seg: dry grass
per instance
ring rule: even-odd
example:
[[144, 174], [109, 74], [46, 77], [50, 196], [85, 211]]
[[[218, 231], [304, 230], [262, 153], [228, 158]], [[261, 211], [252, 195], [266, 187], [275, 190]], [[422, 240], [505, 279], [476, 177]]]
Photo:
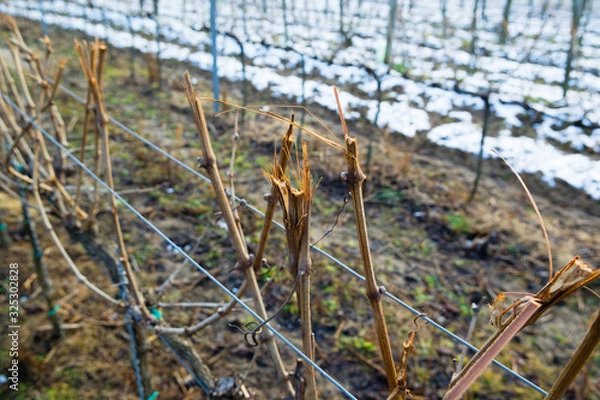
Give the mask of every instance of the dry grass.
[[[405, 298], [458, 333], [465, 334], [470, 315], [463, 314], [462, 305], [507, 290], [533, 291], [547, 280], [547, 257], [535, 216], [513, 178], [491, 177], [483, 179], [475, 202], [465, 209], [462, 204], [469, 192], [474, 173], [448, 158], [431, 158], [438, 150], [423, 144], [416, 146], [386, 135], [375, 143], [376, 158], [366, 190], [366, 216], [369, 223], [373, 260], [380, 282], [391, 292]], [[41, 301], [34, 296], [26, 313], [25, 355], [27, 395], [63, 398], [105, 396], [134, 398], [136, 390], [120, 313], [104, 306], [81, 285], [75, 288], [75, 280], [62, 263], [53, 258], [57, 253], [46, 238], [42, 240], [50, 270], [54, 273], [62, 318], [76, 328], [67, 330], [68, 339], [52, 347], [45, 330], [36, 329], [47, 324]], [[182, 173], [169, 171], [164, 163], [122, 134], [116, 134], [113, 154], [119, 155], [119, 171], [134, 170], [136, 174], [116, 174], [116, 185], [121, 189], [150, 189], [157, 184], [162, 188], [145, 193], [133, 194], [128, 198], [152, 221], [171, 227], [181, 246], [193, 242], [194, 237], [204, 233], [212, 245], [199, 249], [193, 256], [231, 287], [241, 287], [242, 276], [231, 271], [230, 241], [218, 226], [214, 197], [204, 188], [186, 184]], [[373, 348], [374, 329], [363, 287], [319, 256], [314, 257], [314, 327], [317, 345], [316, 356], [361, 398], [387, 396], [386, 381], [373, 366], [382, 363]], [[586, 317], [570, 317], [574, 310], [588, 316], [595, 303], [588, 295], [581, 295], [544, 318], [534, 336], [526, 333], [521, 343], [510, 347], [501, 361], [518, 366], [523, 373], [540, 378], [546, 388], [583, 332], [571, 328]], [[184, 95], [173, 80], [169, 94], [150, 92], [143, 110], [122, 107], [124, 78], [112, 75], [107, 86], [107, 113], [121, 116], [153, 137], [161, 137], [190, 164], [199, 153]], [[269, 399], [280, 395], [279, 390], [260, 390], [271, 386], [274, 373], [265, 352], [255, 358], [239, 333], [228, 330], [227, 323], [248, 323], [243, 313], [236, 311], [193, 338], [194, 344], [213, 371], [242, 374], [253, 364], [246, 385]], [[257, 172], [271, 163], [277, 135], [285, 131], [287, 123], [258, 115], [248, 118], [240, 136], [235, 180], [236, 192], [253, 204], [265, 204], [261, 197], [271, 189], [268, 180], [257, 178]], [[548, 228], [558, 264], [563, 264], [578, 253], [594, 266], [600, 262], [600, 239], [593, 228], [598, 225], [598, 218], [571, 207], [559, 207], [536, 195]], [[439, 397], [448, 381], [436, 382], [437, 376], [448, 378], [452, 368], [451, 356], [461, 349], [425, 325], [416, 334], [413, 354], [409, 360], [407, 382], [414, 396]], [[313, 201], [313, 240], [329, 230], [347, 192], [338, 175], [347, 168], [338, 150], [309, 136], [307, 146], [313, 174], [322, 178], [320, 189]], [[125, 213], [124, 238], [144, 271], [143, 286], [156, 286], [180, 263], [159, 240]], [[153, 382], [161, 397], [178, 398], [201, 396], [199, 388], [186, 382], [187, 373], [171, 357], [153, 334], [149, 338]], [[200, 299], [222, 302], [227, 300], [192, 270], [186, 267], [166, 295], [169, 301]], [[353, 266], [361, 256], [347, 209], [340, 215], [337, 227], [320, 244]], [[208, 119], [215, 155], [221, 166], [229, 164], [233, 113]], [[14, 242], [9, 255], [23, 260], [24, 275], [31, 275], [29, 243], [19, 233], [21, 207], [2, 201]], [[71, 243], [65, 231], [57, 226], [57, 233], [84, 274], [106, 292], [111, 290], [111, 283], [78, 245]], [[413, 316], [386, 303], [385, 317], [390, 327], [391, 347], [397, 356], [413, 324]], [[531, 395], [531, 391], [510, 387], [496, 369], [474, 388], [480, 393]], [[294, 280], [270, 270], [275, 280], [264, 298], [269, 313], [282, 303]], [[240, 215], [249, 247], [255, 250], [263, 222], [241, 208]], [[275, 322], [300, 344], [297, 315], [294, 302]], [[192, 315], [164, 310], [164, 318], [174, 325], [195, 324], [212, 313], [203, 309]], [[283, 265], [284, 236], [273, 231], [265, 256], [275, 265]], [[538, 362], [539, 347], [553, 346], [557, 332], [565, 332], [554, 358]], [[599, 384], [597, 367], [591, 365], [585, 385], [590, 390]], [[338, 394], [318, 379], [321, 398], [337, 398]], [[473, 341], [480, 344], [492, 329], [478, 325]], [[488, 238], [486, 250], [469, 249], [466, 242]], [[286, 349], [280, 349], [287, 369], [294, 368], [294, 356]], [[314, 120], [309, 128], [325, 137], [329, 134]], [[336, 126], [335, 117], [323, 114], [329, 126]], [[569, 323], [556, 326], [552, 320], [566, 317]], [[82, 78], [66, 72], [75, 86]], [[164, 113], [149, 114], [163, 104]], [[170, 195], [164, 189], [170, 185], [176, 191]], [[349, 130], [360, 133], [360, 123]], [[163, 138], [163, 130], [174, 138]], [[358, 158], [364, 159], [364, 148]], [[55, 371], [45, 375], [39, 371]]]

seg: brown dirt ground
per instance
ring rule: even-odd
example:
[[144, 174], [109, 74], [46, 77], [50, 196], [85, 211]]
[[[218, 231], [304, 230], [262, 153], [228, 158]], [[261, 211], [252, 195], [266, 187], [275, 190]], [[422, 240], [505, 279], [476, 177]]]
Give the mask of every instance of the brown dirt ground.
[[[522, 189], [506, 167], [498, 162], [486, 162], [478, 193], [472, 203], [464, 204], [474, 180], [474, 157], [426, 143], [421, 137], [411, 141], [379, 130], [375, 132], [367, 193], [367, 209], [372, 247], [380, 285], [463, 337], [471, 319], [470, 304], [504, 291], [535, 292], [548, 280], [546, 249], [537, 219]], [[131, 369], [129, 344], [121, 314], [80, 286], [37, 221], [46, 261], [65, 323], [72, 324], [63, 342], [50, 339], [45, 306], [32, 272], [31, 248], [22, 227], [20, 203], [0, 191], [0, 208], [7, 221], [14, 246], [0, 253], [1, 260], [20, 264], [22, 336], [20, 340], [21, 390], [17, 396], [0, 388], [0, 394], [13, 398], [67, 399], [76, 398], [136, 398], [135, 376]], [[229, 287], [239, 286], [243, 277], [230, 269], [235, 264], [227, 234], [218, 226], [219, 215], [209, 187], [115, 128], [112, 151], [119, 190], [151, 188], [147, 192], [127, 194], [127, 199], [180, 246], [191, 245], [200, 234], [205, 238], [192, 256]], [[381, 363], [374, 343], [374, 329], [362, 284], [322, 257], [314, 255], [314, 322], [319, 364], [363, 400], [385, 398], [386, 380], [372, 365]], [[107, 112], [192, 166], [201, 153], [181, 83], [187, 65], [168, 63], [164, 66], [164, 89], [148, 84], [145, 58], [137, 53], [136, 80], [129, 80], [128, 53], [111, 50], [107, 70]], [[585, 332], [589, 316], [598, 308], [598, 298], [583, 289], [528, 328], [498, 357], [500, 361], [547, 389]], [[535, 176], [525, 176], [547, 224], [557, 270], [577, 254], [594, 267], [600, 266], [600, 204], [562, 183], [550, 189]], [[258, 115], [248, 115], [243, 126], [236, 162], [235, 193], [263, 209], [268, 185], [260, 170], [271, 164], [275, 144], [286, 125]], [[441, 398], [461, 348], [430, 326], [421, 324], [408, 368], [408, 384], [414, 398]], [[332, 225], [348, 190], [338, 176], [345, 168], [342, 153], [308, 137], [313, 174], [320, 183], [314, 203], [313, 241], [322, 236]], [[238, 310], [191, 339], [216, 376], [244, 373], [254, 351], [229, 324], [250, 322], [248, 315]], [[141, 268], [141, 283], [155, 288], [181, 261], [161, 240], [124, 208], [121, 214], [128, 247]], [[154, 335], [149, 335], [153, 384], [163, 399], [205, 398], [200, 388], [189, 384], [187, 374]], [[472, 399], [529, 399], [542, 397], [491, 366], [473, 387]], [[351, 209], [349, 204], [340, 216], [337, 228], [318, 244], [362, 274]], [[188, 266], [161, 301], [227, 301], [226, 296]], [[71, 45], [81, 35], [52, 28], [50, 36], [58, 53], [70, 60], [64, 84], [81, 94], [86, 91]], [[268, 355], [263, 349], [245, 383], [258, 399], [280, 397]], [[116, 293], [105, 274], [54, 220], [55, 227], [75, 262], [92, 282], [111, 293]], [[206, 103], [221, 168], [229, 164], [233, 112], [214, 117]], [[392, 342], [396, 352], [412, 326], [414, 316], [387, 299], [384, 303]], [[591, 398], [600, 390], [600, 357], [596, 351], [568, 398]], [[274, 268], [274, 283], [264, 297], [269, 310], [273, 313], [287, 296], [291, 280], [285, 272]], [[275, 320], [280, 331], [299, 344], [299, 322], [294, 304]], [[175, 325], [189, 325], [210, 315], [210, 309], [181, 312], [162, 309], [166, 320]], [[274, 231], [267, 256], [272, 266], [285, 266], [284, 235]], [[242, 208], [242, 220], [250, 249], [255, 248], [262, 221]], [[488, 311], [481, 312], [472, 342], [480, 346], [494, 329], [487, 325]], [[66, 121], [82, 114], [83, 108], [61, 94], [57, 100]], [[349, 123], [351, 134], [357, 133], [365, 161], [368, 136], [359, 134], [373, 129], [364, 122]], [[341, 134], [337, 115], [310, 107], [340, 138]], [[251, 90], [252, 104], [282, 104], [280, 100]], [[321, 398], [341, 398], [338, 391], [319, 377]], [[241, 97], [239, 84], [224, 83], [224, 93], [234, 103]], [[19, 21], [30, 43], [40, 33], [36, 24]], [[192, 70], [199, 78], [198, 93], [209, 93], [209, 74]], [[287, 368], [294, 368], [295, 354], [280, 345]], [[76, 121], [70, 140], [76, 148], [81, 121]], [[5, 323], [1, 326], [0, 346], [6, 349]], [[324, 128], [308, 117], [310, 128], [323, 133]], [[3, 349], [0, 365], [9, 363]], [[5, 288], [6, 270], [0, 271]], [[283, 108], [276, 111], [284, 115], [291, 111]], [[109, 235], [110, 225], [100, 227]]]

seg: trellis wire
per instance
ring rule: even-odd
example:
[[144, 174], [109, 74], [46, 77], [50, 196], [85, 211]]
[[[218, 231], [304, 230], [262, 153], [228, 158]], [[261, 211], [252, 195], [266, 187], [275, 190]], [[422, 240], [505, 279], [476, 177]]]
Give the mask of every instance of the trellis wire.
[[[169, 159], [179, 166], [205, 182], [210, 184], [210, 179], [184, 163], [117, 120], [112, 117], [109, 117], [110, 122]], [[415, 315], [419, 317], [440, 331], [444, 334], [475, 352], [479, 349], [450, 331], [438, 323], [397, 297], [385, 290], [384, 295], [385, 296]], [[359, 280], [364, 281], [366, 278], [339, 260], [320, 248], [311, 244], [311, 248]], [[505, 372], [540, 393], [546, 395], [546, 391], [518, 373], [494, 359], [493, 363]], [[171, 244], [198, 268], [202, 268], [182, 250], [178, 247], [167, 237], [148, 221], [149, 226]], [[245, 200], [236, 196], [236, 201], [242, 204], [257, 215], [264, 217], [264, 213], [250, 204]], [[65, 93], [82, 104], [87, 104], [84, 99], [62, 85], [58, 87]], [[129, 208], [144, 221], [147, 221], [142, 215], [132, 208], [117, 194], [116, 194], [119, 199], [128, 205]], [[79, 162], [79, 160], [69, 152], [68, 155], [72, 158], [76, 159], [76, 164], [81, 165], [85, 172], [88, 168]], [[273, 221], [274, 225], [281, 230], [285, 231], [285, 227], [277, 221]], [[269, 325], [269, 329], [275, 333], [279, 338], [283, 340], [281, 335]], [[236, 302], [244, 305], [246, 310], [249, 310], [242, 301], [235, 297]], [[17, 106], [9, 99], [8, 100], [13, 108]], [[17, 108], [21, 114], [28, 118], [23, 111]], [[225, 288], [227, 294], [232, 295], [227, 288]], [[252, 310], [251, 314], [256, 318], [257, 316]], [[317, 371], [322, 372], [321, 368], [317, 368]], [[104, 186], [104, 181], [98, 181]], [[53, 83], [52, 79], [47, 80]], [[339, 390], [340, 388], [334, 383]], [[4, 94], [0, 93], [5, 98]]]
[[[109, 117], [110, 121], [127, 133], [133, 136], [164, 156], [202, 180], [210, 184], [210, 179], [173, 156], [112, 117]], [[438, 323], [397, 297], [385, 290], [384, 295], [396, 303], [433, 326], [446, 335], [475, 352], [479, 349], [450, 331]], [[317, 246], [311, 245], [311, 248], [359, 280], [364, 281], [366, 278], [339, 260]], [[507, 373], [542, 394], [547, 395], [546, 391], [508, 367], [496, 360], [492, 360], [494, 364]], [[264, 217], [264, 213], [247, 202], [246, 200], [236, 196], [236, 201], [242, 204], [257, 215]], [[87, 104], [84, 99], [62, 85], [58, 87], [68, 95], [82, 104]], [[273, 221], [274, 226], [285, 232], [285, 227], [277, 221]]]
[[[35, 128], [41, 132], [50, 142], [60, 149], [66, 152], [69, 157], [87, 174], [95, 180], [110, 193], [114, 196], [137, 217], [164, 240], [208, 278], [220, 289], [224, 292], [250, 314], [254, 318], [261, 323], [265, 322], [252, 308], [247, 305], [189, 255], [153, 224], [149, 221], [130, 204], [107, 184], [97, 176], [64, 146], [54, 139], [50, 133], [36, 123], [26, 112], [22, 110], [9, 98], [4, 93], [0, 92], [0, 95], [20, 114]], [[357, 398], [307, 356], [276, 329], [271, 326], [268, 323], [264, 325], [287, 346], [301, 358], [313, 367], [326, 379], [330, 382], [348, 398], [357, 400]]]

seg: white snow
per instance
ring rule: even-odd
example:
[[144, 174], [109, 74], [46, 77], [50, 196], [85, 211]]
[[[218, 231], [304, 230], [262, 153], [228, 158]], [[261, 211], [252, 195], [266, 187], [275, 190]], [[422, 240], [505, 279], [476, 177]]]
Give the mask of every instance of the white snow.
[[[298, 103], [305, 97], [308, 103], [318, 104], [336, 113], [332, 90], [334, 84], [339, 87], [346, 119], [366, 118], [391, 131], [411, 137], [423, 131], [432, 142], [471, 153], [479, 153], [481, 126], [473, 121], [472, 113], [484, 109], [480, 95], [491, 91], [490, 100], [494, 117], [503, 120], [506, 129], [490, 133], [483, 148], [496, 148], [520, 171], [532, 173], [541, 172], [543, 179], [551, 185], [558, 178], [600, 200], [600, 162], [593, 159], [600, 151], [600, 128], [586, 133], [572, 122], [584, 121], [588, 125], [600, 125], [600, 32], [592, 28], [600, 23], [596, 14], [590, 16], [578, 59], [571, 77], [573, 87], [564, 99], [560, 84], [564, 78], [563, 68], [569, 41], [570, 11], [568, 3], [544, 16], [539, 15], [539, 3], [529, 19], [529, 0], [514, 0], [508, 45], [498, 45], [496, 29], [501, 18], [502, 2], [487, 2], [487, 20], [478, 20], [476, 55], [469, 54], [471, 14], [460, 8], [460, 0], [447, 0], [448, 37], [444, 37], [439, 2], [418, 2], [410, 11], [405, 3], [394, 49], [394, 60], [414, 81], [377, 63], [377, 53], [385, 42], [387, 8], [375, 0], [348, 3], [343, 27], [352, 39], [352, 46], [340, 47], [338, 2], [329, 2], [329, 14], [325, 14], [323, 1], [308, 0], [295, 6], [294, 18], [288, 18], [289, 41], [285, 42], [282, 10], [271, 3], [267, 16], [253, 2], [246, 2], [246, 10], [221, 2], [217, 21], [220, 32], [232, 32], [243, 41], [248, 64], [246, 70], [248, 80], [258, 90], [270, 90], [273, 95]], [[158, 20], [162, 42], [158, 45], [154, 37], [158, 22], [141, 13], [152, 13], [152, 1], [104, 0], [89, 8], [87, 0], [64, 1], [11, 0], [0, 4], [0, 12], [40, 21], [43, 17], [45, 22], [109, 40], [113, 47], [133, 47], [145, 52], [155, 52], [160, 47], [161, 57], [190, 62], [200, 69], [211, 71], [210, 36], [203, 28], [208, 26], [209, 2], [191, 2], [183, 0], [160, 1]], [[235, 82], [243, 79], [239, 45], [230, 37], [218, 35], [219, 77]], [[521, 106], [524, 102], [541, 116], [540, 122], [534, 126], [536, 137], [514, 137], [510, 129], [523, 126], [518, 116], [529, 113]], [[431, 127], [430, 113], [446, 116], [458, 121]], [[377, 114], [377, 80], [359, 65], [374, 69], [384, 95]], [[308, 78], [302, 86], [301, 71], [302, 57]], [[454, 86], [474, 95], [455, 93]], [[466, 1], [465, 10], [472, 10], [472, 2]], [[353, 95], [345, 90], [351, 84]], [[493, 156], [486, 149], [485, 157]]]

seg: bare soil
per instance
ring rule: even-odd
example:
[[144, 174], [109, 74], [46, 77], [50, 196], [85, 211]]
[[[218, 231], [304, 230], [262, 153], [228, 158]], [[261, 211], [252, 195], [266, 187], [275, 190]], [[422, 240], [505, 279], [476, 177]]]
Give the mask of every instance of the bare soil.
[[[412, 139], [392, 135], [360, 121], [349, 124], [350, 133], [358, 136], [363, 164], [369, 175], [366, 204], [371, 240], [379, 281], [387, 290], [464, 338], [472, 316], [471, 303], [487, 303], [501, 291], [535, 293], [548, 279], [548, 256], [538, 220], [521, 187], [504, 164], [486, 161], [477, 194], [471, 203], [465, 203], [474, 182], [475, 157], [427, 143], [423, 137]], [[61, 307], [60, 314], [69, 327], [65, 341], [51, 339], [45, 306], [33, 274], [30, 243], [23, 230], [20, 203], [0, 191], [0, 206], [14, 243], [9, 250], [0, 250], [0, 259], [20, 263], [21, 290], [20, 391], [16, 394], [0, 388], [2, 398], [30, 399], [113, 398], [134, 399], [137, 395], [123, 315], [105, 304], [77, 282], [38, 223], [46, 263]], [[209, 186], [114, 127], [112, 149], [118, 190], [138, 189], [127, 194], [126, 199], [181, 247], [193, 246], [199, 236], [204, 237], [191, 255], [230, 289], [241, 285], [242, 273], [232, 270], [235, 261], [227, 233], [219, 226], [219, 214]], [[378, 370], [379, 360], [371, 314], [362, 283], [316, 253], [314, 257], [314, 322], [319, 364], [360, 399], [386, 398], [386, 379]], [[162, 89], [148, 82], [147, 58], [136, 53], [135, 78], [129, 76], [128, 52], [111, 49], [106, 74], [106, 100], [108, 113], [193, 167], [201, 151], [182, 85], [184, 72], [188, 67], [199, 80], [197, 92], [209, 94], [210, 76], [187, 65], [164, 63]], [[598, 309], [599, 299], [584, 289], [546, 314], [535, 326], [526, 328], [498, 359], [543, 388], [549, 388], [584, 333], [591, 314]], [[525, 176], [548, 226], [556, 270], [578, 255], [594, 268], [600, 266], [600, 203], [563, 183], [549, 188], [536, 176]], [[315, 242], [337, 222], [334, 229], [318, 245], [362, 274], [350, 203], [340, 212], [348, 189], [339, 176], [345, 169], [343, 154], [302, 133], [308, 143], [314, 179], [320, 182], [314, 202], [312, 237]], [[268, 168], [286, 124], [248, 112], [242, 125], [234, 177], [236, 194], [259, 208], [264, 208], [263, 194], [270, 189], [261, 169]], [[408, 367], [408, 384], [414, 399], [434, 399], [442, 397], [462, 347], [430, 326], [421, 323]], [[239, 309], [190, 339], [216, 376], [244, 374], [255, 350], [231, 324], [242, 325], [252, 320]], [[158, 287], [182, 260], [160, 238], [123, 207], [121, 213], [127, 244], [141, 271], [140, 280], [146, 287]], [[160, 399], [206, 398], [156, 336], [150, 334], [152, 380]], [[543, 397], [492, 366], [474, 385], [470, 399], [534, 399]], [[161, 300], [165, 302], [186, 301], [223, 302], [228, 298], [196, 270], [187, 266]], [[292, 280], [285, 270], [285, 237], [274, 229], [267, 257], [272, 268], [266, 275], [274, 281], [264, 296], [269, 312], [276, 311], [288, 295]], [[82, 34], [51, 28], [50, 33], [57, 54], [69, 61], [64, 85], [83, 96], [86, 86], [72, 49], [73, 38], [84, 39]], [[261, 351], [245, 382], [257, 399], [282, 398], [266, 350]], [[234, 122], [234, 112], [212, 116], [210, 103], [205, 104], [223, 177], [229, 163]], [[55, 227], [76, 263], [91, 281], [111, 293], [116, 293], [105, 274], [56, 220]], [[384, 305], [392, 342], [397, 354], [413, 325], [414, 315], [386, 298]], [[600, 355], [595, 354], [569, 393], [569, 398], [592, 399], [600, 390]], [[299, 343], [299, 319], [293, 303], [276, 319], [275, 325], [295, 343]], [[174, 326], [190, 325], [207, 317], [214, 310], [199, 308], [192, 313], [163, 309], [164, 318]], [[255, 248], [263, 221], [243, 207], [239, 208], [250, 251]], [[477, 319], [472, 344], [481, 345], [492, 331], [486, 306]], [[250, 91], [252, 105], [277, 104], [271, 110], [287, 116], [291, 111], [281, 99]], [[61, 93], [58, 102], [65, 121], [83, 116], [83, 107]], [[338, 138], [342, 137], [338, 116], [317, 107], [309, 107]], [[224, 82], [224, 97], [236, 103], [242, 97], [240, 84]], [[334, 387], [319, 377], [321, 398], [342, 398]], [[32, 44], [39, 33], [37, 25], [21, 20], [22, 31]], [[285, 365], [292, 370], [297, 356], [280, 343]], [[74, 123], [70, 141], [77, 149], [81, 120]], [[307, 127], [326, 135], [325, 128], [307, 116]], [[0, 346], [7, 349], [6, 324], [2, 324]], [[4, 368], [9, 361], [3, 349], [0, 365]], [[4, 267], [0, 272], [5, 289], [8, 276]], [[372, 146], [371, 163], [366, 164], [368, 147]], [[109, 223], [100, 229], [110, 235]], [[600, 289], [597, 281], [590, 289]]]

